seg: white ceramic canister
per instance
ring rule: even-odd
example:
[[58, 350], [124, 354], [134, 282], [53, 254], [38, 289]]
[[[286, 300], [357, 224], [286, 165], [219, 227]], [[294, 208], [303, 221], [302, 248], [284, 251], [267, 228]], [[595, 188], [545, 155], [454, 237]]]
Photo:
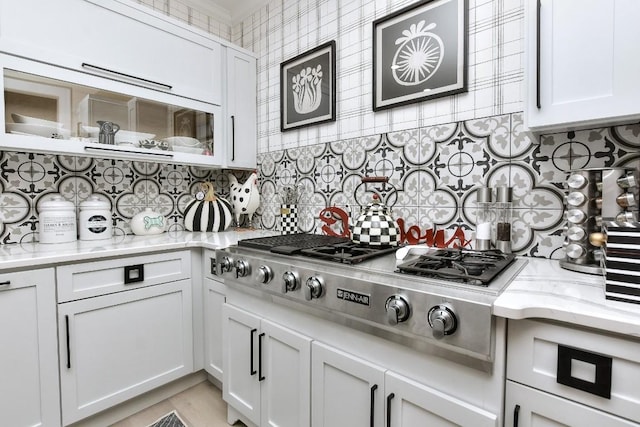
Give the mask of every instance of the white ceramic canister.
[[93, 194], [84, 201], [80, 203], [79, 224], [78, 224], [80, 240], [95, 240], [110, 239], [112, 236], [112, 225], [110, 203]]
[[56, 195], [47, 200], [41, 202], [39, 206], [39, 239], [40, 243], [62, 243], [76, 241], [77, 237], [76, 212], [74, 204], [66, 200], [60, 195]]

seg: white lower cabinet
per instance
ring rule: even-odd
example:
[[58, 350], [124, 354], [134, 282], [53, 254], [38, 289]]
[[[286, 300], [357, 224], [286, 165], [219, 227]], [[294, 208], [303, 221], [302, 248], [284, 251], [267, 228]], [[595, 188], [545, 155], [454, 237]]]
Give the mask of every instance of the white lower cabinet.
[[134, 289], [116, 293], [59, 304], [58, 313], [60, 365], [63, 423], [67, 425], [193, 372], [193, 347], [190, 278], [177, 281]]
[[318, 342], [312, 342], [312, 427], [352, 426], [391, 427], [440, 426], [497, 426], [497, 419], [495, 415], [434, 389], [357, 357]]
[[640, 426], [640, 389], [638, 385], [640, 378], [640, 342], [636, 339], [631, 339], [605, 333], [591, 329], [579, 328], [564, 324], [525, 319], [509, 321], [508, 335], [507, 372], [505, 407], [505, 425], [519, 427], [542, 426]]
[[55, 305], [55, 277], [53, 269], [41, 269], [0, 275], [0, 413], [2, 418], [0, 424], [15, 427], [38, 426], [60, 426], [60, 418]]
[[[305, 427], [310, 425], [310, 367], [311, 339], [294, 331], [225, 303], [223, 310], [224, 334], [224, 350], [223, 399], [249, 422], [261, 426], [296, 427]], [[228, 419], [230, 423], [236, 420]]]
[[548, 427], [579, 426], [596, 426], [617, 427], [638, 426], [638, 424], [563, 398], [528, 387], [511, 381], [507, 381], [505, 405], [507, 412], [505, 419], [505, 425], [517, 427], [530, 427], [543, 426]]
[[204, 285], [205, 298], [204, 305], [205, 361], [205, 370], [212, 376], [220, 381], [223, 381], [223, 341], [222, 337], [223, 325], [222, 311], [225, 301], [225, 289], [223, 283], [208, 278], [204, 278]]
[[352, 426], [381, 426], [384, 414], [384, 378], [385, 372], [383, 368], [341, 351], [318, 342], [313, 342], [312, 349], [312, 423], [313, 427]]

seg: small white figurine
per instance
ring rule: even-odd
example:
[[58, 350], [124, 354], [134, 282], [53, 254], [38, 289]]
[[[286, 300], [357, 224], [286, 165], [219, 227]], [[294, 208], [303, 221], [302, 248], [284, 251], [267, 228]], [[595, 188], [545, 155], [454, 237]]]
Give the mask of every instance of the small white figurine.
[[240, 216], [243, 214], [247, 214], [250, 228], [252, 225], [252, 218], [255, 212], [258, 208], [260, 204], [260, 197], [257, 184], [257, 173], [253, 172], [244, 184], [240, 185], [233, 174], [229, 174], [230, 186], [230, 199], [233, 209], [236, 225], [240, 227]]

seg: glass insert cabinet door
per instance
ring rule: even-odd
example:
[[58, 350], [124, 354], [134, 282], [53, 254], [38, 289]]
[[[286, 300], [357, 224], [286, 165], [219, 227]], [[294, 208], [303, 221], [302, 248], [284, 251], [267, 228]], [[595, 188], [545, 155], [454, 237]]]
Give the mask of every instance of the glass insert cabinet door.
[[0, 144], [5, 149], [72, 154], [112, 158], [126, 158], [220, 167], [223, 156], [218, 141], [222, 141], [215, 122], [223, 117], [219, 106], [165, 93], [147, 88], [30, 61], [5, 57], [0, 57], [2, 63], [4, 132]]

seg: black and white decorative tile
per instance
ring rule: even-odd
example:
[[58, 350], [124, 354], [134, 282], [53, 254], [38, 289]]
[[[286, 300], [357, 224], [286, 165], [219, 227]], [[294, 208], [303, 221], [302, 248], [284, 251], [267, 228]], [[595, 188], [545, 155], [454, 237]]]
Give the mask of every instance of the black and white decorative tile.
[[[335, 206], [349, 213], [354, 219], [376, 190], [402, 225], [403, 232], [416, 238], [461, 239], [468, 243], [473, 243], [476, 207], [475, 196], [477, 188], [484, 186], [509, 186], [513, 188], [512, 215], [512, 247], [516, 253], [537, 257], [560, 258], [564, 256], [562, 230], [564, 226], [564, 184], [569, 170], [576, 168], [617, 166], [623, 164], [640, 165], [640, 126], [634, 125], [537, 136], [525, 130], [521, 112], [348, 139], [308, 147], [260, 154], [261, 178], [268, 199], [286, 178], [287, 185], [299, 185], [301, 189], [300, 206], [300, 230], [318, 232], [328, 224], [317, 216], [328, 207]], [[278, 229], [278, 200], [265, 200], [262, 207], [262, 228]], [[378, 183], [362, 186], [362, 176], [387, 176], [392, 187]], [[340, 227], [334, 223], [333, 228], [340, 231]]]

